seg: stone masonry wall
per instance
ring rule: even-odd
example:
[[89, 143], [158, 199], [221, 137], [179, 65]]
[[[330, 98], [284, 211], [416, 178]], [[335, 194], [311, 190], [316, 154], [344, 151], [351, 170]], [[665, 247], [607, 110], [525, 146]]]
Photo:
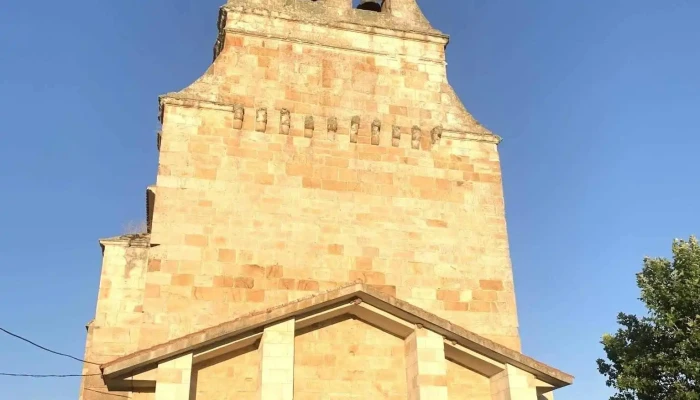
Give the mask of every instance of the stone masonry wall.
[[407, 394], [404, 348], [403, 340], [389, 334], [358, 320], [348, 319], [341, 319], [296, 336], [295, 344], [294, 400], [317, 400], [341, 398], [351, 399], [406, 400]]
[[[378, 27], [379, 19], [366, 18], [356, 10], [348, 11], [349, 22], [298, 20], [304, 8], [278, 11], [229, 5], [222, 10], [215, 61], [205, 74], [185, 89], [162, 97], [159, 166], [153, 197], [149, 245], [106, 250], [97, 313], [88, 335], [86, 358], [103, 362], [243, 315], [353, 281], [362, 281], [509, 347], [520, 350], [514, 288], [508, 248], [497, 138], [477, 122], [464, 108], [447, 81], [445, 54], [446, 37], [429, 29], [423, 32]], [[99, 384], [88, 379], [83, 383], [82, 400], [108, 398], [86, 389]], [[413, 16], [413, 1], [393, 0], [398, 11]], [[325, 2], [308, 3], [305, 7], [321, 7]], [[121, 260], [136, 257], [136, 264]]]
[[148, 260], [148, 238], [141, 235], [131, 235], [116, 239], [108, 239], [101, 242], [103, 249], [103, 261], [97, 306], [94, 320], [89, 324], [84, 359], [91, 362], [83, 366], [82, 374], [90, 375], [82, 380], [80, 400], [96, 400], [103, 399], [104, 395], [100, 393], [106, 391], [102, 377], [93, 375], [101, 373], [98, 365], [138, 350], [143, 314], [146, 272]]
[[[443, 65], [416, 59], [364, 54], [320, 46], [303, 46], [279, 40], [228, 34], [222, 52], [207, 73], [189, 88], [165, 101], [153, 224], [151, 272], [146, 277], [148, 292], [161, 292], [158, 297], [146, 299], [144, 310], [152, 320], [173, 321], [167, 329], [152, 324], [139, 345], [144, 347], [206, 327], [245, 312], [274, 305], [347, 282], [361, 280], [513, 348], [519, 348], [513, 285], [508, 250], [499, 162], [495, 140], [466, 140], [448, 132], [433, 143], [430, 131], [449, 119], [450, 98]], [[415, 125], [422, 131], [415, 150], [412, 133]], [[436, 45], [424, 42], [425, 52], [440, 54]], [[406, 41], [392, 44], [398, 50], [418, 44]], [[353, 128], [353, 116], [359, 116], [359, 124]]]
[[260, 356], [258, 348], [250, 347], [233, 353], [224, 355], [208, 361], [202, 365], [197, 366], [193, 371], [191, 396], [189, 400], [259, 400], [259, 362]]
[[250, 129], [232, 130], [231, 112], [172, 106], [166, 109], [154, 218], [152, 258], [146, 280], [148, 294], [143, 308], [152, 321], [172, 321], [167, 332], [161, 325], [149, 326], [149, 335], [142, 335], [142, 348], [216, 324], [235, 315], [281, 303], [358, 279], [502, 343], [517, 348], [517, 329], [497, 155], [494, 144], [468, 141], [458, 143], [465, 155], [455, 155], [449, 147], [426, 150], [354, 144], [342, 132], [334, 139], [295, 137]]
[[491, 395], [491, 387], [489, 378], [483, 376], [475, 372], [461, 366], [448, 360], [447, 365], [447, 380], [450, 400], [492, 400]]

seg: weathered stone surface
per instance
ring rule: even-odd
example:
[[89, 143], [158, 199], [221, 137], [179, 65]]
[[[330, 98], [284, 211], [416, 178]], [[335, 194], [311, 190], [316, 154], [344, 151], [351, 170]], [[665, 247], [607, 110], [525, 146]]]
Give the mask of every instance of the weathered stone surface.
[[[449, 323], [452, 328], [476, 335], [474, 340], [497, 343], [517, 360], [520, 345], [496, 137], [469, 115], [447, 81], [444, 53], [448, 38], [430, 25], [413, 0], [386, 0], [378, 12], [353, 9], [349, 0], [235, 0], [221, 8], [213, 63], [205, 74], [183, 90], [160, 97], [159, 165], [156, 182], [148, 191], [148, 234], [103, 240], [104, 255], [96, 315], [88, 330], [85, 359], [102, 363], [215, 326], [258, 310], [266, 310], [265, 318], [275, 314], [275, 307], [357, 281], [386, 301]], [[196, 388], [197, 399], [260, 396], [260, 380], [243, 382], [241, 393]], [[83, 379], [81, 400], [109, 399], [100, 376]], [[194, 365], [193, 376], [212, 383], [222, 373], [214, 363], [206, 368]], [[252, 364], [260, 349], [250, 350], [235, 369]], [[398, 393], [394, 374], [386, 371], [387, 393]], [[344, 328], [324, 334], [330, 340], [348, 337]], [[297, 398], [314, 398], [307, 389], [293, 394]], [[84, 374], [100, 372], [95, 365], [85, 365]], [[132, 397], [153, 400], [152, 393], [137, 393]], [[391, 362], [389, 356], [373, 360], [379, 363]], [[373, 393], [369, 397], [392, 398]]]
[[242, 105], [238, 104], [234, 105], [233, 114], [233, 128], [236, 129], [241, 129], [242, 127], [245, 111]]
[[413, 126], [411, 131], [412, 139], [411, 144], [412, 148], [416, 150], [420, 149], [420, 142], [422, 134], [420, 127], [416, 126]]
[[[323, 313], [324, 310], [342, 305], [370, 305], [380, 312], [384, 312], [403, 320], [406, 325], [414, 325], [420, 330], [430, 330], [446, 340], [484, 354], [500, 363], [514, 365], [521, 369], [530, 371], [542, 380], [558, 385], [569, 383], [573, 380], [569, 375], [539, 362], [520, 353], [467, 330], [422, 309], [363, 284], [351, 284], [342, 287], [250, 313], [230, 321], [136, 352], [103, 365], [102, 370], [106, 377], [111, 378], [142, 368], [152, 363], [191, 352], [196, 352], [212, 344], [229, 338], [247, 335], [269, 326], [275, 326], [281, 322]], [[337, 314], [339, 316], [357, 313], [353, 308]]]
[[304, 137], [308, 138], [312, 138], [314, 133], [315, 125], [313, 116], [308, 116], [305, 118], [304, 125]]
[[280, 134], [287, 135], [289, 135], [290, 131], [291, 123], [291, 118], [289, 110], [285, 108], [284, 108], [280, 110]]
[[401, 132], [401, 128], [398, 126], [393, 126], [392, 131], [392, 146], [394, 147], [398, 147], [400, 146]]
[[380, 144], [381, 121], [379, 119], [375, 119], [372, 124], [371, 129], [371, 144], [377, 146]]

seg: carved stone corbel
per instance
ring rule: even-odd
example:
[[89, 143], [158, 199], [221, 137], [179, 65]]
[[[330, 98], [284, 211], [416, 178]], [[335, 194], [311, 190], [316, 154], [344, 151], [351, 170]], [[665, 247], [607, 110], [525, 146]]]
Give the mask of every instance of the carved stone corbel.
[[233, 128], [236, 129], [240, 129], [242, 128], [245, 111], [242, 105], [238, 104], [234, 104], [233, 115]]
[[357, 143], [357, 139], [359, 130], [359, 127], [361, 120], [359, 116], [353, 116], [351, 120], [350, 135], [350, 142], [353, 143]]
[[329, 133], [337, 133], [338, 127], [337, 117], [329, 117], [327, 123], [327, 129]]
[[256, 131], [260, 132], [264, 132], [266, 131], [267, 123], [267, 109], [265, 108], [261, 108], [257, 110], [256, 115], [256, 125], [255, 127]]
[[307, 138], [312, 138], [314, 133], [314, 126], [315, 128], [314, 120], [313, 116], [308, 116], [305, 118], [304, 125], [304, 136]]
[[421, 127], [415, 126], [412, 129], [412, 136], [411, 147], [414, 149], [420, 149], [420, 139], [422, 135], [422, 132], [420, 128]]
[[431, 140], [433, 145], [435, 145], [439, 143], [442, 136], [443, 130], [442, 126], [436, 126], [431, 132]]
[[399, 147], [400, 143], [401, 135], [401, 128], [398, 126], [393, 126], [392, 133], [392, 146], [395, 147]]
[[290, 129], [291, 119], [290, 112], [288, 109], [284, 108], [280, 111], [280, 134], [285, 135], [289, 135]]
[[335, 140], [338, 128], [338, 124], [337, 119], [336, 117], [329, 117], [327, 121], [327, 127], [328, 139], [333, 140]]
[[381, 122], [379, 119], [375, 119], [372, 124], [371, 131], [371, 144], [374, 145], [379, 145], [380, 143]]

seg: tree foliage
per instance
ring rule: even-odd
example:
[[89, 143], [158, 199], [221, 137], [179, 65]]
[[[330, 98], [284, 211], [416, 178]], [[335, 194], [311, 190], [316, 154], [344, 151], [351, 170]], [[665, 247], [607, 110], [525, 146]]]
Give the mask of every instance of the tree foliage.
[[642, 317], [621, 313], [617, 316], [621, 328], [614, 334], [603, 335], [602, 342], [608, 360], [598, 359], [598, 371], [607, 378], [607, 385], [618, 391], [610, 400], [700, 400], [700, 247], [696, 238], [692, 236], [689, 241], [675, 240], [672, 247], [673, 260], [661, 258], [645, 258], [642, 272], [637, 274], [637, 284], [641, 290], [641, 299], [648, 310], [648, 315]]

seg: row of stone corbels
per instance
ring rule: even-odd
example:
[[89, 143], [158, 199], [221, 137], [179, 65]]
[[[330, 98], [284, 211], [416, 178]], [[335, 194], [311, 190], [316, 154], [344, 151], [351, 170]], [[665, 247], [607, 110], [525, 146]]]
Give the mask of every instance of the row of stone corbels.
[[[260, 108], [256, 110], [255, 123], [255, 130], [259, 132], [265, 132], [267, 128], [268, 116], [268, 112], [266, 108]], [[280, 129], [279, 133], [283, 135], [288, 135], [291, 127], [291, 112], [287, 109], [280, 109]], [[233, 129], [242, 129], [245, 114], [245, 108], [241, 105], [234, 105], [234, 114]], [[382, 127], [382, 122], [378, 119], [374, 119], [371, 125], [371, 145], [380, 145], [380, 135]], [[357, 143], [361, 119], [360, 115], [351, 117], [350, 132], [350, 143]], [[417, 126], [413, 126], [411, 130], [411, 147], [414, 149], [420, 149], [420, 141], [423, 134], [422, 129]], [[308, 138], [312, 138], [314, 134], [315, 126], [314, 116], [306, 116], [304, 120], [304, 136]], [[392, 147], [399, 147], [402, 132], [401, 127], [394, 125], [392, 128]], [[431, 143], [434, 145], [438, 144], [442, 136], [443, 129], [442, 126], [436, 126], [431, 131]], [[332, 134], [337, 133], [338, 127], [338, 121], [336, 117], [330, 117], [327, 121], [327, 131]]]

